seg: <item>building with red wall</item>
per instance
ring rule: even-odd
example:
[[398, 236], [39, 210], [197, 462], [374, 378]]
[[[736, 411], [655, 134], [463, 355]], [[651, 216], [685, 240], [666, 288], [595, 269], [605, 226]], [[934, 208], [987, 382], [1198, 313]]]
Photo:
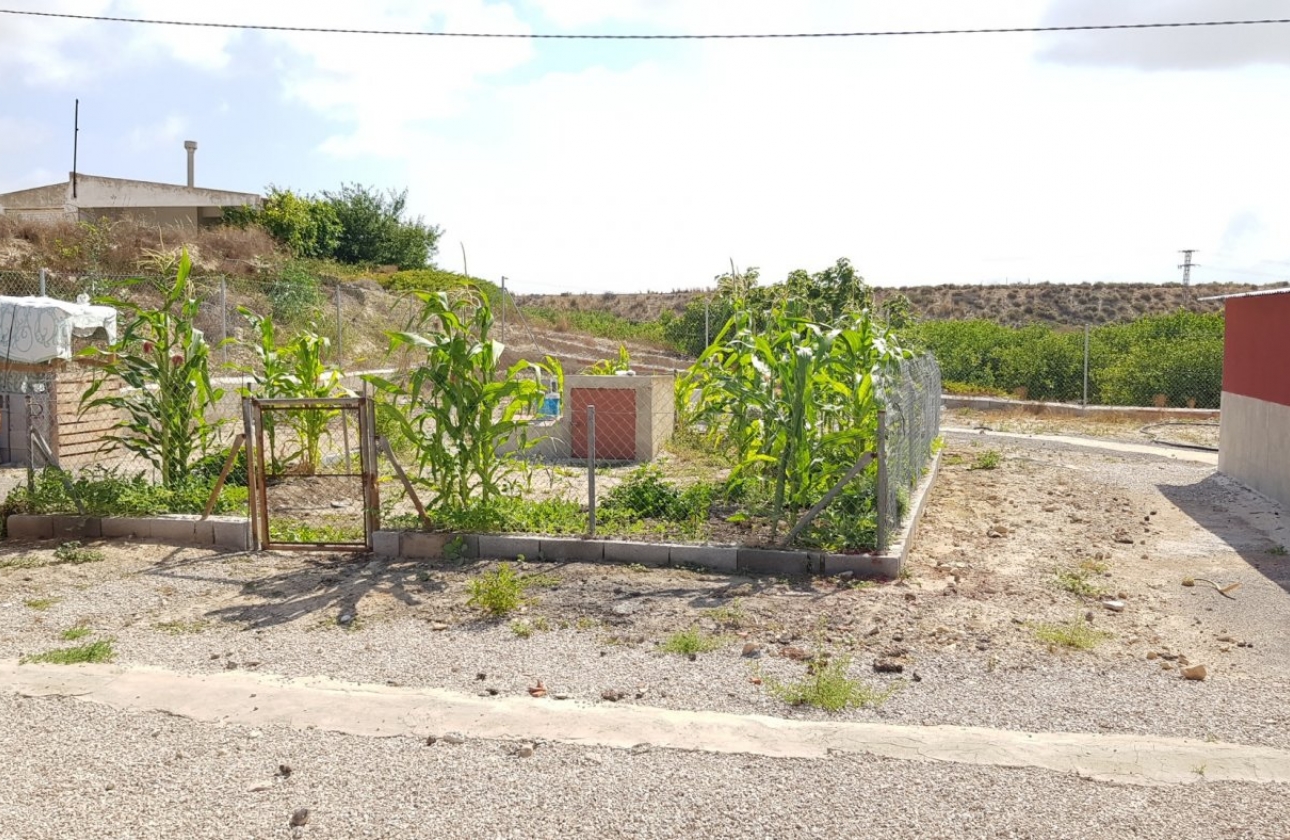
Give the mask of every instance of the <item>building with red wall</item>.
[[1285, 505], [1290, 505], [1290, 287], [1229, 296], [1225, 297], [1225, 334], [1220, 439], [1219, 470]]

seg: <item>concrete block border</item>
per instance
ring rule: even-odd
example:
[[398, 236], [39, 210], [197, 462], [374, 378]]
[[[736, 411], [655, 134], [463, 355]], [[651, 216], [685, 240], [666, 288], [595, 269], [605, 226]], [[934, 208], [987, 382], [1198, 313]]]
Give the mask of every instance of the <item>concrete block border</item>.
[[698, 566], [721, 572], [790, 576], [850, 573], [859, 577], [894, 578], [901, 574], [926, 506], [927, 499], [939, 473], [942, 456], [938, 453], [912, 495], [906, 522], [887, 552], [880, 554], [835, 554], [826, 552], [717, 545], [671, 544], [592, 539], [564, 536], [467, 534], [379, 531], [374, 535], [373, 550], [378, 555], [412, 560], [444, 558], [447, 551], [456, 557], [474, 559], [603, 562], [661, 567]]
[[105, 538], [126, 538], [168, 544], [206, 546], [242, 551], [249, 549], [249, 520], [239, 517], [211, 517], [205, 520], [196, 515], [170, 515], [155, 517], [104, 517], [65, 515], [32, 515], [16, 514], [7, 517], [6, 524], [8, 538], [15, 540], [81, 540]]
[[[911, 495], [909, 512], [902, 530], [887, 552], [880, 554], [834, 554], [826, 552], [718, 545], [671, 544], [530, 535], [463, 534], [402, 531], [376, 531], [373, 536], [373, 554], [410, 560], [447, 558], [552, 561], [603, 562], [661, 567], [702, 567], [721, 572], [787, 576], [853, 574], [860, 577], [895, 578], [902, 572], [942, 461], [938, 452], [925, 476]], [[244, 552], [249, 549], [249, 520], [238, 517], [214, 517], [204, 520], [195, 515], [170, 515], [158, 517], [83, 517], [71, 515], [14, 515], [7, 517], [8, 538], [18, 540], [125, 538], [169, 544], [208, 546]]]

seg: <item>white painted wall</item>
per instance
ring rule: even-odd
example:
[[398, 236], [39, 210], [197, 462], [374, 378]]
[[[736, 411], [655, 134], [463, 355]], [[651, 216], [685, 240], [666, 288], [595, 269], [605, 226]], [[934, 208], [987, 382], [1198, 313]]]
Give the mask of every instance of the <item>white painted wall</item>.
[[1290, 507], [1290, 407], [1224, 391], [1221, 402], [1219, 471]]

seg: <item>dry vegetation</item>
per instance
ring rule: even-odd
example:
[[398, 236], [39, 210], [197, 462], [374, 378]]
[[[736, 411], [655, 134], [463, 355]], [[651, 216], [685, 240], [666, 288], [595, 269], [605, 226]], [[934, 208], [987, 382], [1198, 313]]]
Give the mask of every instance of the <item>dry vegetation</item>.
[[158, 260], [187, 247], [197, 274], [252, 275], [279, 257], [271, 237], [259, 228], [214, 227], [201, 229], [163, 228], [128, 220], [104, 221], [94, 224], [67, 221], [41, 222], [0, 217], [0, 270], [31, 271], [46, 268], [56, 273], [83, 273], [90, 271], [104, 275], [123, 275], [139, 273]]
[[[1181, 308], [1196, 312], [1220, 312], [1222, 302], [1199, 300], [1206, 297], [1254, 290], [1268, 287], [1239, 283], [1211, 283], [1185, 287], [1180, 284], [1116, 283], [1064, 284], [1043, 283], [996, 285], [942, 285], [874, 288], [877, 304], [902, 293], [911, 301], [918, 319], [989, 319], [1010, 327], [1037, 324], [1060, 326], [1127, 322], [1142, 316], [1173, 313]], [[606, 311], [637, 322], [656, 319], [662, 311], [682, 312], [688, 302], [707, 294], [702, 289], [667, 293], [530, 295], [519, 297], [520, 305], [575, 311]]]

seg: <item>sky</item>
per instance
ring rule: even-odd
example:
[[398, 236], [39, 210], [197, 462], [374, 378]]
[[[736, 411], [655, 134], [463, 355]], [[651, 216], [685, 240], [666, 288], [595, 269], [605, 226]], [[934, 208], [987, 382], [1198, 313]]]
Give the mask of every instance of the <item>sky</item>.
[[[489, 278], [519, 293], [664, 291], [702, 287], [734, 265], [777, 281], [796, 268], [818, 271], [847, 256], [872, 285], [1028, 282], [1168, 282], [1180, 280], [1181, 249], [1196, 249], [1193, 281], [1290, 281], [1290, 25], [1137, 31], [740, 41], [574, 41], [451, 39], [197, 29], [0, 15], [0, 192], [64, 181], [71, 167], [73, 101], [80, 99], [79, 171], [95, 175], [183, 183], [187, 171], [183, 140], [197, 140], [197, 185], [261, 193], [271, 184], [311, 194], [350, 182], [407, 190], [411, 211], [443, 229], [436, 264]], [[313, 0], [309, 3], [165, 0], [0, 0], [0, 9], [228, 23], [455, 32], [653, 34], [810, 32], [1049, 26], [1290, 17], [1290, 0], [915, 0], [900, 3], [851, 0]]]

